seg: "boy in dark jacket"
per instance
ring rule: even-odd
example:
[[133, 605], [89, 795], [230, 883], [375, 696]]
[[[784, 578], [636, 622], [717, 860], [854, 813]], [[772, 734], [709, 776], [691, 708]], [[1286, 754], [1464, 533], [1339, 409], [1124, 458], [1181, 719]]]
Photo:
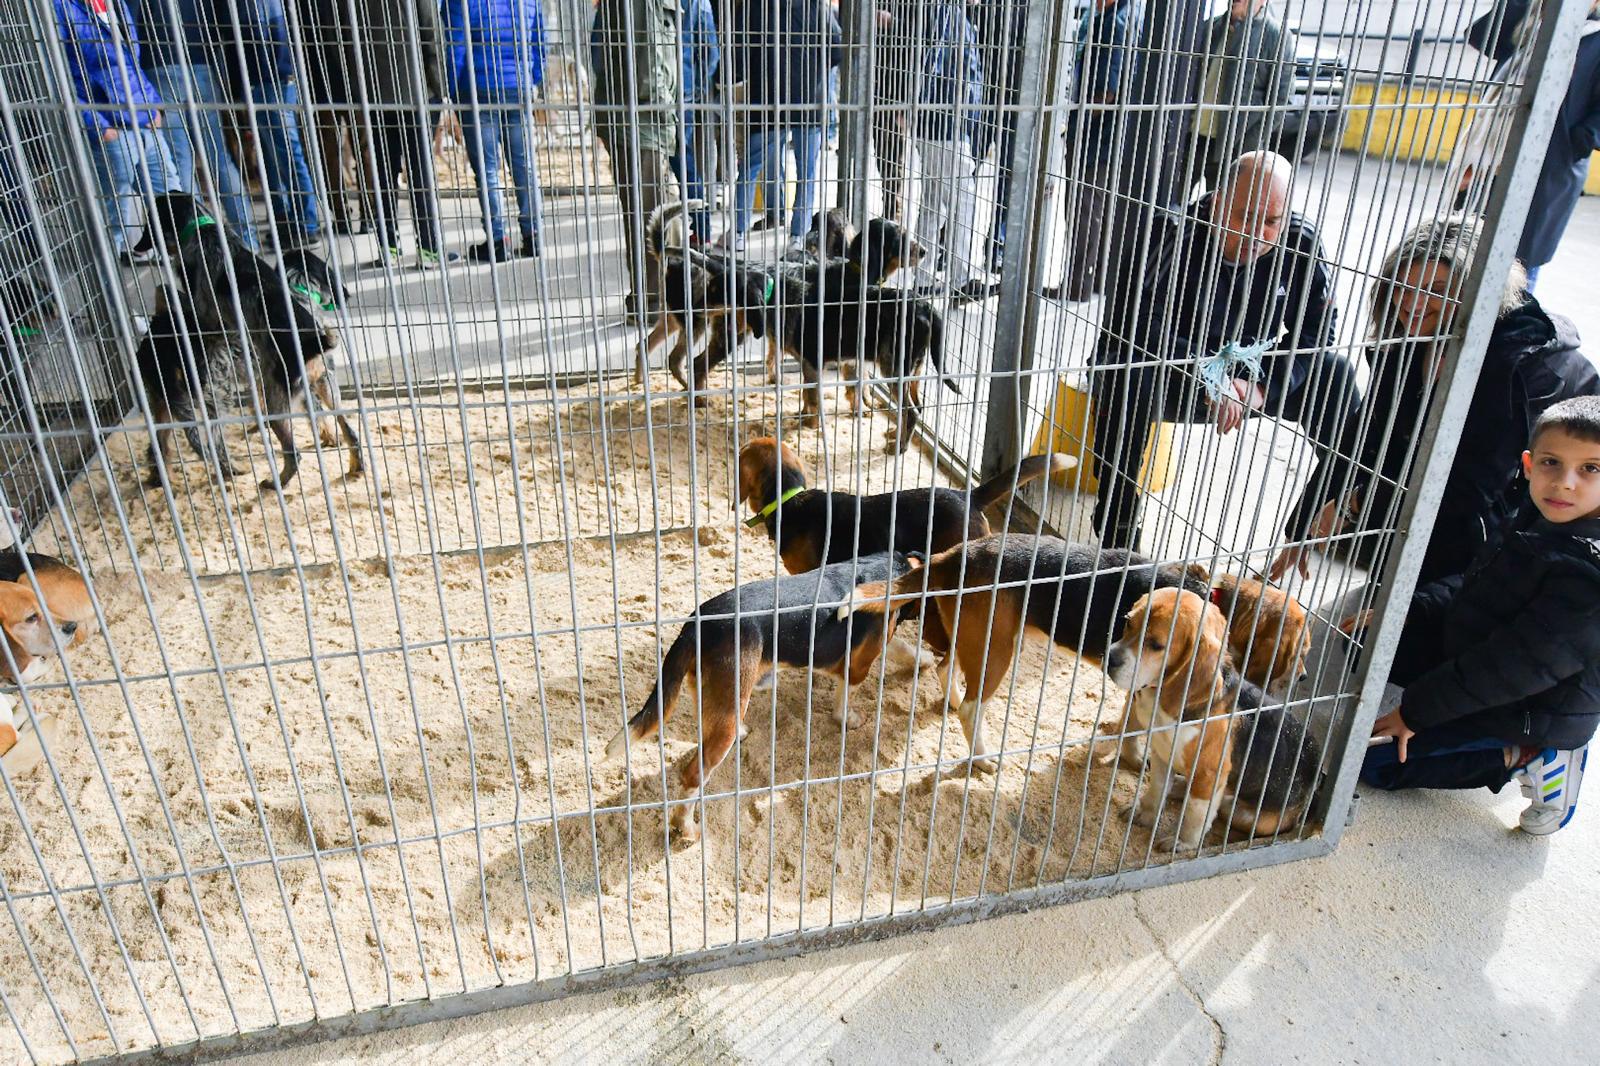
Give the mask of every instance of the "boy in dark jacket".
[[1373, 736], [1397, 742], [1368, 751], [1361, 780], [1379, 789], [1500, 787], [1515, 777], [1531, 802], [1518, 821], [1525, 832], [1548, 835], [1567, 824], [1575, 810], [1589, 742], [1600, 719], [1600, 397], [1581, 396], [1550, 406], [1536, 423], [1522, 463], [1531, 501], [1478, 557], [1465, 575], [1427, 585], [1415, 595], [1389, 681], [1404, 688], [1398, 707], [1375, 722]]

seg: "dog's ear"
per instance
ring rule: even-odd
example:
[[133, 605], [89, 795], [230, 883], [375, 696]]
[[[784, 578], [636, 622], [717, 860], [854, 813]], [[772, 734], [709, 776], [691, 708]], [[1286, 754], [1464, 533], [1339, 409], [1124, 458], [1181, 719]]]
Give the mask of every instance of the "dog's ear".
[[923, 552], [919, 551], [910, 551], [905, 553], [905, 558], [909, 569], [914, 570], [918, 569], [925, 565], [926, 558]]

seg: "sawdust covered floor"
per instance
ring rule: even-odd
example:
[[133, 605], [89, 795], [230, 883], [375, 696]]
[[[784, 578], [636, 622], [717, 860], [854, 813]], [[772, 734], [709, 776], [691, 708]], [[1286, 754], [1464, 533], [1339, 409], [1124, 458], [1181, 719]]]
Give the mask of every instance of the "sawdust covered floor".
[[[58, 1003], [84, 1056], [540, 977], [1158, 861], [1120, 812], [1132, 780], [1100, 765], [1086, 741], [1103, 715], [1101, 675], [1058, 650], [1028, 647], [988, 718], [1007, 753], [997, 775], [967, 776], [960, 726], [940, 713], [932, 672], [873, 677], [854, 698], [867, 723], [843, 736], [831, 718], [834, 679], [793, 674], [752, 702], [749, 735], [712, 779], [702, 843], [669, 844], [661, 802], [663, 765], [654, 750], [636, 751], [632, 770], [599, 761], [606, 741], [652, 687], [658, 650], [698, 602], [737, 583], [773, 574], [771, 546], [738, 525], [729, 480], [736, 446], [771, 427], [772, 398], [715, 399], [691, 424], [682, 398], [616, 404], [577, 392], [550, 398], [453, 395], [414, 417], [369, 417], [365, 430], [382, 443], [371, 475], [324, 491], [314, 466], [279, 504], [235, 488], [237, 510], [166, 507], [164, 493], [139, 486], [143, 438], [128, 432], [68, 501], [109, 626], [70, 660], [78, 704], [64, 686], [34, 693], [35, 706], [66, 724], [51, 765], [15, 782], [21, 816], [0, 821], [0, 869], [20, 936], [0, 939], [9, 1008], [37, 1054], [68, 1051], [44, 990]], [[897, 460], [883, 454], [884, 415], [791, 435], [817, 480], [861, 492], [939, 481], [916, 449]], [[696, 723], [680, 713], [663, 742], [668, 766], [693, 751]], [[202, 473], [182, 469], [172, 498], [209, 498]], [[121, 509], [135, 536], [82, 522]], [[230, 450], [266, 469], [260, 449], [235, 429]], [[14, 1028], [0, 1036], [6, 1058], [23, 1057]], [[175, 547], [180, 533], [197, 565], [188, 573]]]

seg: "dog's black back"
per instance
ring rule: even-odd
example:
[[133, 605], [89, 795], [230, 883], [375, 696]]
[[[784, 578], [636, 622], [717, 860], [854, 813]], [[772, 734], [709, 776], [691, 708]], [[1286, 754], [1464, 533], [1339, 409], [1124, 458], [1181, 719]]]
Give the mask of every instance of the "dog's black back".
[[1121, 638], [1127, 613], [1138, 599], [1156, 588], [1178, 586], [1208, 597], [1209, 582], [1201, 569], [1162, 563], [1126, 550], [1067, 542], [1055, 537], [1011, 534], [992, 536], [970, 543], [965, 550], [968, 574], [962, 585], [970, 590], [999, 580], [1003, 585], [1029, 581], [1026, 624], [1051, 635], [1054, 641], [1098, 662], [1110, 646]]
[[1232, 787], [1240, 803], [1268, 811], [1299, 809], [1309, 799], [1317, 777], [1320, 758], [1312, 731], [1301, 715], [1277, 703], [1270, 703], [1261, 689], [1240, 677], [1236, 700], [1239, 709], [1255, 711], [1234, 721]]
[[[830, 565], [810, 572], [747, 583], [704, 602], [697, 611], [703, 648], [719, 645], [718, 633], [729, 634], [736, 626], [743, 641], [759, 641], [764, 661], [794, 666], [829, 665], [842, 661], [853, 643], [865, 637], [869, 628], [858, 619], [853, 625], [837, 617], [837, 609], [849, 600], [855, 585], [888, 581], [911, 570], [911, 559], [901, 553], [880, 553]], [[692, 620], [684, 626], [687, 633], [696, 623]]]
[[764, 521], [781, 558], [790, 539], [823, 536], [818, 548], [824, 564], [840, 563], [859, 556], [891, 551], [936, 554], [988, 531], [980, 509], [968, 512], [967, 491], [947, 488], [916, 488], [868, 496], [811, 489], [782, 505], [782, 525], [776, 512]]

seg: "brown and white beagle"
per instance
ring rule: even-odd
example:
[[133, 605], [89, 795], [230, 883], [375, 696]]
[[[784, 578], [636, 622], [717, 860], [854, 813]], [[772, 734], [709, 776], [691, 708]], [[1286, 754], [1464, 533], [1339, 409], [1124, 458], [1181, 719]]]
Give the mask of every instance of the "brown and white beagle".
[[1123, 637], [1107, 651], [1106, 675], [1128, 692], [1127, 717], [1131, 728], [1144, 732], [1145, 762], [1134, 821], [1154, 828], [1168, 796], [1184, 778], [1180, 819], [1174, 833], [1157, 836], [1158, 847], [1198, 851], [1219, 811], [1226, 806], [1231, 826], [1250, 833], [1274, 834], [1297, 817], [1314, 789], [1319, 760], [1310, 732], [1302, 719], [1280, 706], [1264, 706], [1261, 690], [1237, 674], [1228, 654], [1228, 622], [1219, 608], [1191, 590], [1162, 587], [1141, 598], [1127, 614]]

